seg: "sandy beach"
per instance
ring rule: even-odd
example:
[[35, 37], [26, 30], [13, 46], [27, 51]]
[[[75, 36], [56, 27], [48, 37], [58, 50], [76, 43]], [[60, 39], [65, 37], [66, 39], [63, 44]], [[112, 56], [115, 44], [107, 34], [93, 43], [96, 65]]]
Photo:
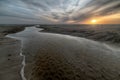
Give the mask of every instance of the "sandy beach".
[[20, 41], [14, 40], [9, 38], [7, 39], [6, 37], [6, 41], [5, 39], [0, 46], [0, 80], [21, 80], [19, 72], [20, 71], [21, 63], [21, 58], [19, 57]]
[[[27, 80], [119, 80], [120, 78], [120, 67], [119, 69], [120, 63], [120, 51], [108, 45], [103, 43], [90, 40], [83, 38], [66, 35], [57, 34], [42, 32], [38, 32], [42, 30], [42, 29], [37, 28], [33, 27], [25, 27], [27, 28], [23, 31], [18, 33], [12, 34], [8, 36], [15, 39], [8, 40], [10, 41], [10, 42], [0, 45], [0, 52], [2, 52], [0, 57], [2, 56], [1, 60], [0, 65], [3, 65], [0, 69], [1, 70], [0, 77], [1, 80], [21, 80], [20, 69], [21, 71], [21, 65], [22, 59], [19, 54], [20, 53], [21, 41], [22, 43], [23, 47], [22, 51], [23, 50], [22, 54], [25, 55], [25, 64], [26, 62], [25, 69], [25, 75], [24, 75]], [[9, 77], [5, 77], [5, 74], [9, 75]], [[10, 68], [3, 67], [6, 66]]]
[[20, 26], [16, 25], [18, 26], [14, 25], [15, 26], [8, 25], [10, 26], [0, 26], [0, 80], [21, 80], [20, 73], [21, 65], [22, 57], [19, 56], [21, 45], [21, 41], [19, 40], [7, 37], [4, 37], [8, 34], [10, 34], [18, 32], [24, 30], [24, 26], [18, 25]]

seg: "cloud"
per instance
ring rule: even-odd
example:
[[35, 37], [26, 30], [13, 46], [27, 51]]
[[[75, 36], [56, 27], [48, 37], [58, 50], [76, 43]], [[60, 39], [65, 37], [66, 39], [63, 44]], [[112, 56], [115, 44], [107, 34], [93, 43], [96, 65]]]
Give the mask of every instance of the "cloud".
[[101, 16], [105, 16], [115, 14], [120, 13], [119, 9], [120, 11], [120, 1], [116, 0], [110, 0], [112, 1], [108, 0], [95, 0], [97, 1], [93, 0], [89, 2], [89, 3], [77, 12], [79, 13], [74, 15], [73, 14], [72, 19], [77, 21], [81, 20], [80, 21], [93, 17]]
[[[25, 22], [28, 23], [30, 19], [31, 20], [38, 22], [41, 22], [46, 21], [46, 23], [50, 22], [55, 23], [57, 23], [53, 21], [57, 21], [58, 23], [62, 23], [66, 22], [73, 21], [74, 23], [81, 22], [88, 19], [92, 17], [106, 16], [114, 14], [116, 14], [120, 13], [120, 0], [0, 0], [0, 18], [2, 15], [2, 18], [10, 17], [14, 17], [16, 19], [18, 18], [27, 20], [29, 20]], [[39, 20], [41, 21], [36, 21]], [[31, 24], [31, 21], [30, 22]]]

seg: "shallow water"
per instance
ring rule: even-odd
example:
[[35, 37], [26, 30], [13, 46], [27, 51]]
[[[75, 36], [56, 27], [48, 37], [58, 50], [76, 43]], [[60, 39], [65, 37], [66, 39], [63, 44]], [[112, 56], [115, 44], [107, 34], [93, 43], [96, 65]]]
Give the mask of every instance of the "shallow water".
[[[92, 66], [93, 66], [92, 70], [98, 69], [98, 71], [102, 69], [100, 68], [105, 68], [105, 71], [106, 69], [105, 75], [107, 72], [108, 74], [110, 69], [111, 72], [114, 71], [116, 72], [111, 74], [109, 76], [111, 75], [110, 80], [114, 78], [118, 79], [118, 77], [115, 77], [118, 75], [120, 68], [119, 69], [120, 63], [120, 51], [104, 43], [102, 43], [90, 40], [83, 38], [66, 35], [56, 34], [40, 32], [37, 31], [43, 30], [38, 28], [32, 27], [25, 27], [27, 28], [23, 31], [15, 34], [11, 34], [7, 36], [9, 37], [21, 40], [22, 42], [23, 48], [23, 52], [25, 52], [29, 53], [29, 55], [27, 54], [26, 53], [22, 55], [23, 57], [23, 62], [21, 63], [24, 63], [22, 69], [20, 70], [23, 70], [21, 76], [22, 75], [24, 74], [25, 61], [25, 57], [26, 57], [26, 62], [28, 62], [29, 63], [33, 61], [29, 59], [31, 55], [36, 55], [37, 52], [41, 50], [42, 51], [43, 49], [47, 50], [51, 50], [56, 52], [57, 55], [62, 55], [70, 64], [75, 66], [77, 68], [83, 67], [83, 70], [87, 68], [88, 68], [88, 63]], [[25, 76], [23, 76], [23, 80], [26, 80]], [[99, 72], [95, 74], [101, 74]], [[89, 69], [88, 71], [84, 70], [89, 73]], [[108, 68], [108, 70], [106, 70], [107, 68]], [[49, 52], [51, 51], [47, 51]], [[26, 56], [24, 56], [25, 54]], [[103, 74], [105, 73], [101, 73]]]

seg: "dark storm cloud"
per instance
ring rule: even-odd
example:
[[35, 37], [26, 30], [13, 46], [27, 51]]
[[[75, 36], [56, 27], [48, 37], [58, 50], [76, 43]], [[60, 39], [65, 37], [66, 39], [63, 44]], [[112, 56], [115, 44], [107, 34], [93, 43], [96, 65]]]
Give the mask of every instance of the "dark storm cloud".
[[[15, 17], [14, 20], [18, 18], [18, 19], [21, 18], [27, 20], [29, 20], [27, 19], [37, 21], [39, 20], [41, 22], [45, 21], [46, 23], [53, 22], [50, 20], [55, 20], [61, 23], [62, 22], [66, 22], [72, 20], [75, 22], [79, 22], [95, 16], [104, 16], [113, 14], [120, 13], [120, 0], [0, 0], [0, 18], [1, 16], [0, 20], [4, 18], [4, 15], [6, 19], [8, 17]], [[28, 22], [30, 21], [25, 21]]]

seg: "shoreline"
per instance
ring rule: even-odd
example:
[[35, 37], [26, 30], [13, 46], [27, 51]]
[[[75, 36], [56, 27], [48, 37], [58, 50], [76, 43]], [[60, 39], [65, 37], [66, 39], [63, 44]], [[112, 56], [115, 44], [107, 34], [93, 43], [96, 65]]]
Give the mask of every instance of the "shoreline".
[[[120, 47], [120, 34], [117, 34], [120, 32], [118, 29], [118, 32], [114, 34], [114, 31], [112, 34], [112, 31], [108, 31], [105, 33], [109, 33], [108, 34], [104, 34], [103, 35], [104, 31], [103, 32], [101, 31], [102, 32], [96, 31], [96, 33], [94, 29], [92, 30], [93, 29], [87, 30], [86, 31], [87, 27], [85, 28], [83, 28], [83, 27], [79, 29], [79, 26], [77, 31], [77, 28], [73, 29], [75, 28], [71, 26], [71, 27], [62, 28], [64, 27], [60, 28], [62, 27], [54, 27], [54, 25], [52, 26], [41, 26], [37, 28], [43, 28], [43, 30], [39, 32], [53, 33], [56, 33], [65, 35], [69, 35], [83, 38], [88, 39], [95, 41], [102, 42], [100, 43], [105, 43], [109, 45], [118, 48], [116, 47]], [[99, 35], [95, 35], [95, 33], [97, 34]], [[108, 36], [108, 40], [107, 38]], [[91, 35], [88, 35], [89, 34]], [[107, 39], [104, 39], [105, 38]]]
[[[8, 38], [6, 42], [3, 43], [5, 44], [0, 45], [0, 79], [3, 80], [21, 80], [20, 74], [19, 73], [21, 66], [21, 57], [19, 57], [20, 43], [20, 42], [21, 41], [10, 38]], [[6, 76], [7, 74], [7, 78]]]
[[[21, 64], [22, 59], [19, 55], [20, 50], [21, 46], [21, 41], [14, 38], [7, 37], [7, 35], [20, 32], [24, 30], [26, 28], [24, 27], [16, 27], [18, 26], [9, 27], [5, 26], [7, 27], [0, 27], [1, 31], [0, 29], [0, 79], [3, 80], [21, 80], [20, 74]], [[5, 76], [7, 75], [8, 77]]]
[[[82, 38], [66, 35], [57, 34], [51, 33], [53, 34], [40, 32], [37, 30], [40, 28], [27, 28], [27, 30], [25, 30], [20, 34], [17, 34], [15, 35], [19, 37], [21, 35], [25, 35], [21, 37], [25, 38], [24, 37], [27, 39], [26, 40], [24, 43], [24, 53], [23, 53], [26, 57], [25, 77], [29, 80], [29, 79], [34, 80], [43, 79], [41, 80], [54, 79], [67, 79], [74, 80], [74, 78], [82, 79], [86, 80], [87, 79], [98, 79], [97, 76], [99, 76], [99, 79], [106, 80], [107, 77], [107, 79], [111, 79], [115, 78], [118, 79], [119, 75], [118, 73], [119, 71], [117, 70], [120, 70], [118, 62], [119, 62], [119, 54], [113, 50], [106, 47], [106, 46], [95, 41], [90, 40]], [[0, 45], [0, 51], [7, 54], [9, 57], [6, 57], [6, 55], [2, 57], [8, 59], [12, 55], [9, 55], [8, 54], [11, 50], [11, 53], [15, 52], [14, 53], [12, 56], [12, 57], [15, 57], [15, 59], [13, 60], [16, 65], [14, 66], [14, 65], [11, 67], [15, 67], [17, 68], [13, 70], [11, 69], [7, 70], [6, 68], [2, 71], [5, 73], [0, 76], [0, 80], [2, 75], [3, 78], [2, 79], [5, 80], [3, 79], [7, 80], [5, 76], [3, 75], [8, 74], [11, 79], [8, 80], [21, 80], [20, 73], [19, 75], [21, 68], [21, 61], [23, 60], [19, 55], [21, 47], [20, 45], [20, 41], [14, 39], [13, 42], [8, 42], [9, 44]], [[3, 71], [5, 70], [10, 71], [12, 71], [9, 73]], [[3, 62], [5, 63], [9, 66], [8, 60], [7, 62]], [[13, 58], [10, 58], [10, 62], [11, 60]], [[118, 54], [113, 54], [113, 53], [117, 53]], [[2, 68], [0, 68], [1, 70], [3, 67], [2, 65]], [[17, 54], [16, 55], [16, 56], [13, 55]], [[96, 70], [97, 68], [97, 72]], [[115, 73], [114, 71], [115, 69]]]

